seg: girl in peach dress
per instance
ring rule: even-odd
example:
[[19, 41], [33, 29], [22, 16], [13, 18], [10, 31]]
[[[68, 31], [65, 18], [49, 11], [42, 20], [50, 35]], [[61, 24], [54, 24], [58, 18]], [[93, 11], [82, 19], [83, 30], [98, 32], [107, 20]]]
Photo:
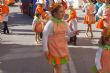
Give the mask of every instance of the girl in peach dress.
[[77, 33], [73, 31], [72, 32], [70, 31], [67, 23], [63, 20], [65, 13], [64, 7], [62, 5], [58, 4], [53, 4], [49, 10], [51, 11], [52, 18], [48, 21], [44, 28], [43, 33], [43, 51], [44, 51], [50, 65], [51, 64], [52, 64], [54, 68], [54, 70], [53, 68], [54, 73], [62, 73], [61, 66], [62, 68], [62, 64], [67, 64], [69, 59], [68, 55], [69, 57], [67, 45], [67, 40], [66, 35], [68, 35], [66, 34], [71, 35], [73, 36]]
[[86, 34], [87, 38], [89, 36], [88, 33], [89, 31], [91, 35], [90, 35], [92, 39], [93, 37], [92, 28], [92, 24], [95, 24], [95, 15], [94, 17], [95, 8], [94, 4], [90, 3], [88, 3], [85, 9], [86, 14], [84, 18], [84, 24], [87, 24], [87, 29]]

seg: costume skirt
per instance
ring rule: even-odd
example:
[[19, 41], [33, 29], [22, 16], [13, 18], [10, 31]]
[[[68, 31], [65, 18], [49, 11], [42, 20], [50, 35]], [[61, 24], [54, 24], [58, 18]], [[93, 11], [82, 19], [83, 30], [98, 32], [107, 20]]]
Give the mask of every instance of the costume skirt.
[[84, 24], [95, 24], [95, 17], [92, 13], [91, 15], [85, 15], [84, 18]]
[[55, 57], [50, 54], [48, 54], [48, 58], [47, 56], [49, 64], [55, 65], [58, 64], [67, 64], [69, 60], [68, 56], [60, 57]]

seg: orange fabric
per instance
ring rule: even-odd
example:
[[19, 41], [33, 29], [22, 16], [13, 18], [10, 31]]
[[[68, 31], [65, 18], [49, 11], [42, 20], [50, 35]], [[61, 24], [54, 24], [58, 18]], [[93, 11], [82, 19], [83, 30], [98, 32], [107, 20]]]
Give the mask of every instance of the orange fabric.
[[[67, 41], [66, 36], [65, 38], [66, 33], [65, 35], [67, 28], [65, 24], [61, 24], [59, 25], [55, 23], [53, 24], [54, 34], [49, 36], [48, 39], [48, 45], [49, 53], [54, 57], [64, 57], [68, 55]], [[62, 47], [62, 45], [63, 45], [63, 46]]]
[[3, 14], [3, 6], [4, 5], [0, 4], [0, 14]]
[[106, 73], [110, 73], [110, 50], [108, 50], [104, 49], [102, 53], [101, 63], [103, 71]]
[[95, 16], [92, 14], [88, 14], [90, 15], [85, 15], [84, 20], [84, 24], [94, 24], [95, 22]]
[[54, 60], [56, 60], [56, 64], [60, 64], [60, 58], [55, 57], [57, 58]]
[[67, 4], [62, 0], [61, 0], [62, 2], [63, 7], [64, 5], [65, 11], [67, 8]]
[[73, 10], [70, 12], [69, 19], [68, 17], [67, 22], [71, 21], [72, 19], [77, 18], [77, 15], [75, 10]]
[[103, 19], [99, 19], [96, 27], [100, 29], [103, 29], [104, 28], [104, 24]]
[[9, 6], [5, 5], [3, 7], [3, 13], [5, 14], [9, 14]]
[[10, 5], [8, 4], [15, 3], [15, 0], [5, 0], [5, 4]]
[[42, 32], [44, 27], [44, 23], [42, 22], [37, 22], [37, 23], [34, 28], [34, 32]]
[[48, 54], [48, 58], [47, 58], [49, 62], [49, 64], [52, 64], [52, 62], [55, 62], [55, 64], [61, 64], [61, 59], [66, 59], [66, 61], [70, 60], [68, 58], [68, 56], [62, 57], [55, 57], [50, 54]]
[[0, 15], [0, 22], [3, 22], [3, 15]]
[[52, 57], [49, 53], [48, 55], [48, 59], [50, 64], [52, 63]]
[[46, 13], [41, 6], [37, 6], [36, 11], [36, 12], [40, 13], [43, 18], [46, 18]]

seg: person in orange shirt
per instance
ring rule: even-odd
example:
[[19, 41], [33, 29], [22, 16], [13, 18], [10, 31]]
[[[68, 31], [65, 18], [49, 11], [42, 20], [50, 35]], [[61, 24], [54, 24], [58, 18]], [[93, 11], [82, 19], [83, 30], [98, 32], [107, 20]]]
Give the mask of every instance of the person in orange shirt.
[[[68, 17], [67, 22], [69, 22], [69, 24], [71, 31], [75, 31], [78, 32], [77, 27], [77, 15], [76, 11], [73, 7], [72, 5], [69, 6], [70, 10], [69, 19]], [[73, 43], [73, 45], [76, 45], [77, 36], [75, 35], [76, 36], [70, 37], [70, 43]]]
[[8, 5], [4, 3], [3, 6], [3, 19], [4, 29], [3, 30], [4, 34], [8, 33], [9, 35], [9, 30], [7, 25], [8, 19], [9, 10], [9, 6]]
[[35, 14], [38, 13], [42, 16], [43, 19], [45, 19], [47, 15], [47, 13], [43, 10], [44, 6], [44, 4], [38, 3], [36, 3], [37, 5], [36, 9]]
[[3, 8], [2, 1], [0, 1], [0, 21], [2, 24], [3, 20]]

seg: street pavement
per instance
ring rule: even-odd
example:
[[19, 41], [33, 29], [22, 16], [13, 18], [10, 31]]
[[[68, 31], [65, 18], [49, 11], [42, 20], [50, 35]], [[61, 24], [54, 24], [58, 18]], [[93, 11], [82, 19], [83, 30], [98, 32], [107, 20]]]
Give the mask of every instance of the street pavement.
[[[2, 34], [0, 37], [3, 39], [1, 40], [0, 41], [0, 73], [53, 73], [52, 69], [54, 68], [50, 65], [48, 63], [42, 51], [42, 45], [36, 46], [34, 35], [34, 32], [32, 32], [32, 26], [31, 28], [32, 18], [27, 15], [22, 14], [18, 6], [13, 6], [11, 7], [10, 8], [11, 12], [10, 13], [9, 20], [8, 25], [9, 23], [9, 28], [11, 33], [8, 35]], [[72, 45], [68, 45], [69, 49], [70, 60], [68, 64], [67, 65], [63, 65], [63, 73], [93, 73], [91, 68], [94, 64], [94, 60], [96, 51], [98, 47], [97, 48], [98, 42], [98, 40], [100, 36], [100, 32], [101, 30], [96, 29], [94, 23], [93, 28], [94, 38], [92, 39], [85, 37], [85, 34], [86, 26], [87, 25], [83, 24], [83, 18], [84, 14], [81, 10], [77, 10], [79, 19], [78, 22], [78, 29], [80, 30], [80, 34], [78, 35], [77, 46]]]

